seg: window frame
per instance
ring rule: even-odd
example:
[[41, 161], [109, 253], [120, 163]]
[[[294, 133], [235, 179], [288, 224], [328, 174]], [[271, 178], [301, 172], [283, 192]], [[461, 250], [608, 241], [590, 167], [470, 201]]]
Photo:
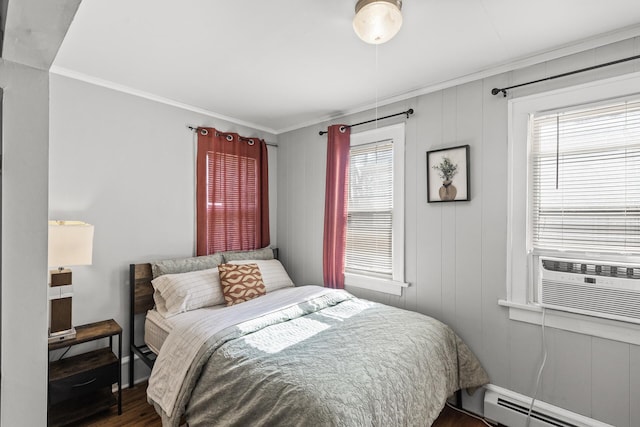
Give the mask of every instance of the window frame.
[[[508, 181], [507, 250], [506, 299], [499, 300], [498, 304], [509, 308], [510, 319], [541, 325], [543, 308], [536, 303], [535, 292], [536, 272], [534, 260], [541, 255], [549, 255], [558, 256], [558, 252], [531, 251], [530, 211], [532, 170], [529, 166], [530, 148], [528, 138], [528, 127], [530, 115], [544, 111], [565, 110], [580, 106], [638, 95], [640, 91], [634, 91], [629, 88], [640, 87], [640, 73], [631, 73], [625, 75], [509, 100], [508, 105]], [[545, 309], [545, 325], [579, 333], [640, 345], [640, 324], [636, 324], [586, 315]], [[628, 257], [616, 255], [590, 253], [588, 257], [595, 260], [615, 262], [629, 261]], [[584, 257], [586, 255], [568, 251], [561, 254], [568, 258]]]
[[345, 285], [401, 296], [403, 288], [410, 286], [404, 282], [405, 258], [404, 254], [405, 250], [405, 190], [404, 186], [405, 178], [405, 123], [400, 123], [393, 125], [351, 134], [350, 146], [356, 146], [389, 140], [393, 140], [393, 205], [392, 216], [393, 220], [392, 231], [392, 279], [384, 278], [375, 275], [371, 275], [350, 273], [345, 271]]

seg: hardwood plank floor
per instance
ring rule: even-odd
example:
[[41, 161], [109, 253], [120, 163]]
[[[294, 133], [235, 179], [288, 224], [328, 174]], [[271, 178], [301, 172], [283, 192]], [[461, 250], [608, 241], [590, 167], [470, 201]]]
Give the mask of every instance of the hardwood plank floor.
[[[71, 425], [75, 427], [119, 427], [124, 426], [157, 427], [161, 427], [161, 421], [159, 417], [152, 406], [147, 403], [146, 396], [146, 392], [147, 382], [138, 385], [131, 389], [123, 389], [123, 396], [122, 415], [118, 416], [116, 407], [78, 423]], [[487, 427], [482, 422], [452, 409], [445, 407], [442, 413], [432, 426], [436, 427]]]

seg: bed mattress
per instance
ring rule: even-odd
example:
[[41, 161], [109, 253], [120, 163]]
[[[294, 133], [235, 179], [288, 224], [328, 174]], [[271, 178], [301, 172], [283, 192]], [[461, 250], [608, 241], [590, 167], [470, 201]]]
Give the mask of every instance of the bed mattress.
[[190, 324], [196, 322], [201, 319], [211, 315], [213, 311], [225, 308], [224, 304], [219, 306], [207, 307], [179, 314], [165, 319], [161, 314], [154, 309], [147, 312], [145, 326], [144, 340], [146, 345], [156, 354], [158, 354], [169, 333], [177, 326], [183, 324]]
[[165, 319], [155, 310], [151, 310], [147, 312], [145, 324], [144, 340], [146, 345], [156, 354], [158, 354], [161, 347], [169, 333], [173, 328], [170, 322]]

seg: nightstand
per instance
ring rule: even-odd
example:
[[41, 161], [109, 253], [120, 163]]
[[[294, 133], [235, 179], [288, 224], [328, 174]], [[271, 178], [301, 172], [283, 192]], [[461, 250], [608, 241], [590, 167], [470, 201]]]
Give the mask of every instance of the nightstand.
[[[114, 319], [103, 321], [80, 326], [76, 326], [76, 338], [48, 344], [49, 351], [107, 338], [110, 346], [49, 362], [48, 395], [48, 426], [59, 426], [68, 424], [109, 408], [117, 403], [119, 416], [122, 412], [121, 363], [122, 349], [122, 329]], [[114, 354], [112, 350], [113, 338], [116, 334], [118, 339], [118, 354]], [[116, 382], [118, 386], [117, 394], [112, 393], [112, 387]]]

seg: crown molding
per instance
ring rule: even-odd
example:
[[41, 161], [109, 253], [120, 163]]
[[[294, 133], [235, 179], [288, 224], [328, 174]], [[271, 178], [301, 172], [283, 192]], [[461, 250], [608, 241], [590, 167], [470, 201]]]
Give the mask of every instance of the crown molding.
[[512, 71], [557, 59], [635, 37], [640, 36], [640, 24], [589, 38], [576, 43], [567, 44], [553, 49], [513, 60], [466, 75], [430, 85], [408, 92], [379, 100], [375, 103], [369, 103], [332, 115], [328, 115], [321, 118], [289, 127], [275, 130], [277, 134], [283, 133], [336, 120], [343, 117], [414, 98], [427, 94]]
[[167, 105], [215, 118], [268, 133], [276, 134], [276, 130], [261, 125], [245, 121], [208, 110], [147, 92], [132, 88], [128, 86], [95, 77], [66, 68], [53, 65], [50, 70], [50, 73], [70, 78], [117, 91]]

